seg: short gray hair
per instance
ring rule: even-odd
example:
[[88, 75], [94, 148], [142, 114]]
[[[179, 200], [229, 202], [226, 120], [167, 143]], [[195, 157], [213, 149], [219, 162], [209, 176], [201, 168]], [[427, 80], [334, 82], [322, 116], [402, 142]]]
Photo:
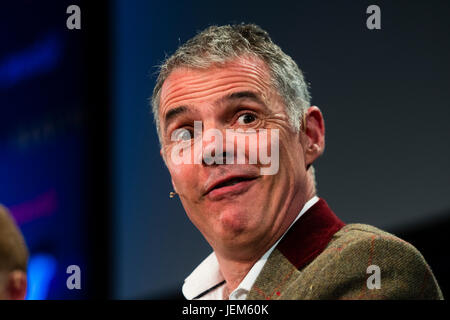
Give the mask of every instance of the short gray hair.
[[183, 67], [205, 69], [213, 65], [220, 65], [244, 55], [249, 55], [259, 58], [265, 62], [270, 70], [272, 83], [284, 101], [291, 126], [298, 132], [301, 128], [301, 120], [310, 104], [310, 95], [307, 84], [304, 79], [303, 74], [293, 59], [282, 51], [280, 47], [273, 42], [266, 31], [254, 24], [237, 24], [235, 25], [211, 26], [199, 33], [177, 49], [175, 53], [164, 61], [159, 68], [159, 73], [151, 100], [153, 113], [159, 139], [162, 146], [162, 141], [159, 117], [159, 109], [161, 89], [164, 82], [172, 71], [176, 68]]

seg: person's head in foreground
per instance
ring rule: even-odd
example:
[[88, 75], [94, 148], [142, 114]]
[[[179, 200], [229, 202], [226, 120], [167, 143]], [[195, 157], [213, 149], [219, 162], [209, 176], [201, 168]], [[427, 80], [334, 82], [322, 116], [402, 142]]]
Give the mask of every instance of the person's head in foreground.
[[18, 300], [25, 299], [27, 284], [27, 271], [28, 251], [22, 235], [12, 218], [4, 207], [0, 206], [0, 300]]
[[[152, 98], [152, 106], [161, 147], [161, 153], [170, 173], [174, 190], [178, 195], [189, 218], [215, 251], [184, 281], [183, 292], [187, 299], [275, 299], [440, 298], [441, 294], [429, 267], [415, 248], [399, 239], [380, 230], [366, 225], [345, 224], [336, 217], [324, 200], [317, 197], [313, 164], [325, 149], [325, 129], [323, 116], [318, 107], [312, 106], [307, 84], [297, 64], [274, 43], [266, 32], [256, 25], [211, 26], [184, 44], [162, 64]], [[381, 270], [381, 280], [367, 271], [368, 265], [377, 265]]]

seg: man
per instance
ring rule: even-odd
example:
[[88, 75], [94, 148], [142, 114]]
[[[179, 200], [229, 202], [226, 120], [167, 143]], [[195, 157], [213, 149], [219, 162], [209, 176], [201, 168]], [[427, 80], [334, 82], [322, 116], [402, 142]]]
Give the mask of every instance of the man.
[[27, 284], [27, 270], [28, 251], [24, 240], [21, 233], [6, 209], [0, 205], [0, 300], [21, 300], [25, 299]]
[[187, 299], [442, 299], [442, 295], [431, 270], [421, 255], [413, 246], [377, 228], [360, 224], [346, 225], [335, 216], [324, 200], [316, 196], [313, 162], [323, 153], [325, 145], [323, 116], [319, 108], [310, 105], [310, 97], [303, 75], [294, 61], [273, 43], [265, 31], [254, 25], [233, 25], [208, 28], [183, 45], [162, 64], [152, 98], [153, 110], [163, 158], [171, 175], [174, 191], [170, 195], [178, 194], [188, 216], [214, 250], [185, 281], [183, 292]]

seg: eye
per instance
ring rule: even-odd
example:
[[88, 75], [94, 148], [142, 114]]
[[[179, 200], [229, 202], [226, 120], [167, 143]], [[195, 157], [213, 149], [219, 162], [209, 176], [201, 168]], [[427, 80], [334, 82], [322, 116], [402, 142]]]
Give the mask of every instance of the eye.
[[171, 141], [186, 141], [191, 139], [192, 138], [192, 134], [191, 133], [188, 129], [182, 128], [174, 130], [171, 136]]
[[238, 121], [239, 124], [248, 124], [254, 122], [256, 120], [256, 116], [254, 114], [250, 113], [246, 113], [239, 116]]

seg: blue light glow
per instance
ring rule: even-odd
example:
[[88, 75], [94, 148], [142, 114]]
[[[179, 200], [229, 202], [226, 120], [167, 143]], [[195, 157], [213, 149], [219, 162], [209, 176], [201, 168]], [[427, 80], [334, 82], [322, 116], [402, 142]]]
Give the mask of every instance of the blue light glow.
[[7, 58], [0, 62], [0, 87], [7, 88], [12, 86], [27, 78], [31, 77], [34, 75], [47, 72], [53, 69], [59, 61], [62, 55], [62, 39], [55, 34], [48, 34], [46, 37], [32, 46]]
[[28, 267], [28, 284], [26, 300], [42, 300], [46, 299], [48, 294], [50, 283], [54, 276], [56, 271], [57, 261], [52, 255], [48, 254], [35, 254], [30, 257]]

